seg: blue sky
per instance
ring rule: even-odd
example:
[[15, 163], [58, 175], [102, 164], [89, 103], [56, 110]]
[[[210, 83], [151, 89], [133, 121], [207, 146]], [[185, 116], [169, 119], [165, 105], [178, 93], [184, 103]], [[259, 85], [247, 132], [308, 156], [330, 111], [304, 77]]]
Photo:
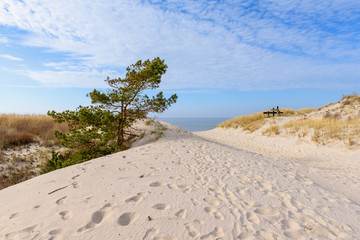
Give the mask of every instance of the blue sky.
[[46, 113], [48, 109], [60, 111], [90, 104], [85, 94], [96, 88], [107, 88], [103, 79], [123, 76], [125, 67], [141, 59], [151, 59], [158, 56], [167, 62], [168, 70], [162, 81], [161, 89], [167, 95], [178, 93], [178, 102], [159, 117], [231, 117], [263, 110], [277, 106], [290, 108], [317, 107], [339, 100], [343, 94], [360, 93], [360, 1], [346, 0], [244, 0], [194, 1], [172, 0], [120, 0], [108, 1], [64, 0], [60, 1], [32, 0], [1, 0], [0, 8], [0, 113]]

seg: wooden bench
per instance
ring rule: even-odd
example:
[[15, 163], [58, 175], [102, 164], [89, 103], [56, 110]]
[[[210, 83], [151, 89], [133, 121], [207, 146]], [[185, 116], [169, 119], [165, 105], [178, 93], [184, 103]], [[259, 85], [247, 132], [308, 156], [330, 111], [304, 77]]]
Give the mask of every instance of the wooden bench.
[[271, 113], [274, 117], [276, 113], [277, 114], [280, 116], [280, 114], [284, 113], [280, 111], [279, 107], [278, 105], [276, 109], [274, 108], [271, 109], [267, 111], [263, 112], [263, 113], [268, 115], [268, 117]]

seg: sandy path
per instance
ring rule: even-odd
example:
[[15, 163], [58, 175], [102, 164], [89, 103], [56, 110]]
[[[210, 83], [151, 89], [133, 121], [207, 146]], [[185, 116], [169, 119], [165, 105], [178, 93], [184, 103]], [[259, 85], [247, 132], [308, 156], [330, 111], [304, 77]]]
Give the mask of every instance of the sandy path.
[[170, 130], [166, 132], [165, 137], [156, 142], [46, 174], [0, 191], [0, 239], [150, 239], [155, 240], [178, 239], [283, 239], [355, 239], [360, 237], [360, 208], [359, 203], [350, 199], [343, 194], [323, 187], [313, 181], [311, 169], [298, 164], [281, 160], [275, 161], [260, 155], [206, 140], [169, 125]]

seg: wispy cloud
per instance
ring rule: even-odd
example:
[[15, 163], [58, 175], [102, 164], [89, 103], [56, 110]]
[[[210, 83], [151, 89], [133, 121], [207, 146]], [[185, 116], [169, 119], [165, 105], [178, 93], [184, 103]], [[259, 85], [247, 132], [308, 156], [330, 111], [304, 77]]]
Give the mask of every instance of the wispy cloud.
[[22, 36], [22, 44], [26, 46], [45, 47], [55, 52], [67, 52], [72, 59], [58, 62], [44, 61], [43, 66], [51, 69], [46, 71], [33, 70], [24, 72], [30, 77], [46, 85], [94, 87], [104, 84], [100, 81], [107, 76], [107, 69], [118, 68], [120, 73], [128, 65], [139, 59], [145, 59], [159, 56], [165, 59], [169, 67], [163, 89], [208, 88], [248, 90], [255, 89], [279, 89], [301, 87], [350, 87], [356, 85], [360, 76], [360, 13], [354, 9], [360, 9], [360, 2], [349, 0], [320, 1], [292, 0], [255, 2], [250, 0], [240, 1], [183, 1], [117, 0], [104, 5], [101, 0], [85, 1], [50, 1], [28, 0], [18, 1], [4, 0], [0, 5], [0, 24], [15, 27], [28, 32]]
[[103, 80], [105, 80], [107, 76], [114, 78], [118, 76], [119, 72], [109, 71], [103, 71], [93, 70], [91, 71], [25, 71], [22, 73], [33, 79], [35, 79], [42, 84], [49, 87], [85, 87], [94, 88], [92, 87], [100, 88], [104, 88], [108, 87]]
[[18, 57], [16, 57], [6, 54], [0, 54], [0, 57], [6, 59], [14, 61], [23, 61], [23, 59]]

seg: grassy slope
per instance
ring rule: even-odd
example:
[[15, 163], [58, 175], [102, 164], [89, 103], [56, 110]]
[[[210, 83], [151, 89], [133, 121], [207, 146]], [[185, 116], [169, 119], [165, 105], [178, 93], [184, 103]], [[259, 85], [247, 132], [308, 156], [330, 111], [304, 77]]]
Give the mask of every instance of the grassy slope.
[[[225, 121], [217, 126], [223, 128], [240, 128], [251, 133], [257, 131], [261, 131], [262, 135], [268, 136], [279, 135], [288, 135], [295, 136], [299, 138], [310, 137], [311, 141], [319, 143], [325, 144], [331, 141], [341, 141], [350, 146], [358, 145], [360, 142], [360, 96], [356, 95], [344, 96], [337, 104], [330, 104], [317, 110], [311, 108], [301, 109], [296, 111], [289, 109], [281, 109], [284, 113], [282, 118], [274, 117], [269, 117], [261, 112], [250, 115], [242, 116]], [[284, 115], [287, 119], [284, 121]]]

